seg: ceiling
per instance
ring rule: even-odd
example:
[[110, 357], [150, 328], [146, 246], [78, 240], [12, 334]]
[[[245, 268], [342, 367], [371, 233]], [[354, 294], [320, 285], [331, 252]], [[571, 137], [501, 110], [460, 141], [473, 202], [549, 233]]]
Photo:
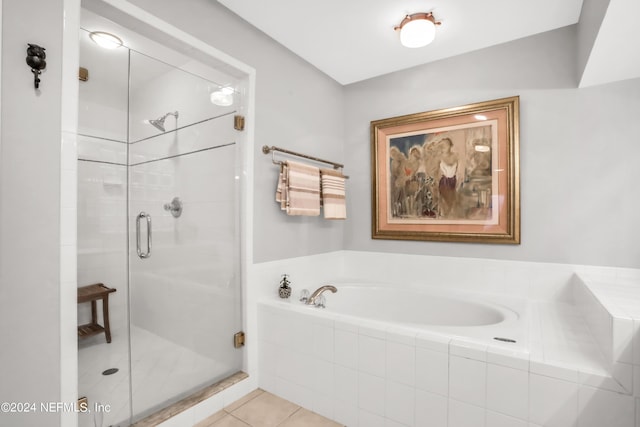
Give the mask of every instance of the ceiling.
[[[403, 69], [499, 44], [577, 23], [580, 17], [583, 0], [404, 0], [327, 0], [316, 2], [293, 0], [217, 0], [223, 5], [340, 83], [344, 85]], [[406, 14], [432, 11], [436, 19], [443, 23], [437, 29], [436, 39], [431, 45], [416, 49], [402, 47], [394, 28]], [[625, 4], [637, 9], [638, 0], [610, 0], [611, 5], [617, 4], [617, 15], [631, 17], [639, 13], [624, 13]], [[600, 32], [609, 27], [612, 32], [606, 39], [606, 46], [619, 41], [619, 27], [604, 19]], [[597, 83], [612, 65], [604, 59], [603, 66], [593, 67], [595, 75], [592, 80]], [[632, 62], [640, 74], [640, 53]], [[639, 30], [634, 28], [636, 39], [640, 41]], [[630, 23], [629, 29], [636, 27]]]

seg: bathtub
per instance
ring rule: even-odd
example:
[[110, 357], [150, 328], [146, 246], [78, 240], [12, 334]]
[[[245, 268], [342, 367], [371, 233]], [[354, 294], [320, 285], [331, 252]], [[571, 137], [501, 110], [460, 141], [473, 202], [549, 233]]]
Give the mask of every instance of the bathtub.
[[[303, 304], [298, 299], [300, 288], [294, 288], [290, 300], [281, 300], [276, 294], [258, 302], [258, 367], [260, 387], [344, 425], [356, 427], [369, 427], [373, 425], [399, 425], [413, 427], [443, 425], [468, 409], [476, 419], [468, 425], [485, 425], [485, 409], [497, 411], [488, 395], [495, 392], [495, 386], [516, 377], [515, 396], [527, 396], [530, 353], [528, 336], [529, 302], [497, 295], [478, 294], [435, 288], [410, 289], [401, 286], [334, 282], [338, 293], [325, 292], [326, 308], [320, 308]], [[526, 397], [523, 414], [513, 413], [526, 424], [528, 410]], [[451, 420], [449, 426], [462, 424]]]
[[324, 308], [307, 305], [297, 300], [300, 292], [295, 292], [290, 300], [283, 301], [276, 298], [271, 302], [284, 309], [289, 309], [299, 313], [331, 319], [356, 325], [385, 331], [389, 329], [402, 330], [409, 334], [430, 333], [453, 339], [523, 351], [528, 349], [529, 314], [530, 310], [525, 300], [512, 297], [450, 290], [432, 287], [416, 289], [410, 289], [389, 285], [373, 285], [358, 283], [334, 284], [339, 291], [334, 294], [329, 291], [324, 292], [326, 303]]

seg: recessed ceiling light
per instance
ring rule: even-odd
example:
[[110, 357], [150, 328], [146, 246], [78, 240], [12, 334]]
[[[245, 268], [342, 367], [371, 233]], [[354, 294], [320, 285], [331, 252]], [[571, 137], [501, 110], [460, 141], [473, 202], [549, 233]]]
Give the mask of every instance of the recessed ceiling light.
[[122, 39], [110, 33], [98, 31], [89, 33], [91, 40], [100, 46], [107, 49], [115, 49], [121, 47], [123, 43]]

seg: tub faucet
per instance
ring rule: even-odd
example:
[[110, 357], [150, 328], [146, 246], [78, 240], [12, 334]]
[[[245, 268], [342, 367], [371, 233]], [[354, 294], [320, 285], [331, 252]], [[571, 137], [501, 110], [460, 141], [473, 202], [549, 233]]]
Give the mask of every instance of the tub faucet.
[[320, 287], [311, 294], [307, 299], [305, 303], [305, 304], [309, 305], [313, 305], [316, 303], [316, 299], [325, 291], [329, 290], [333, 293], [337, 292], [337, 288], [335, 286], [331, 285], [325, 285]]

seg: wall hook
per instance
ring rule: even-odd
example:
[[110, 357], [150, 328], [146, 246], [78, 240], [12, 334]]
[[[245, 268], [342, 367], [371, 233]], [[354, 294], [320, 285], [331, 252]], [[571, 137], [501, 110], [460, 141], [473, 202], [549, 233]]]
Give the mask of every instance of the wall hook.
[[46, 62], [45, 60], [46, 56], [45, 52], [45, 48], [38, 46], [39, 45], [28, 43], [26, 62], [31, 68], [31, 70], [34, 75], [34, 83], [35, 89], [39, 88], [40, 79], [39, 76], [46, 67]]

